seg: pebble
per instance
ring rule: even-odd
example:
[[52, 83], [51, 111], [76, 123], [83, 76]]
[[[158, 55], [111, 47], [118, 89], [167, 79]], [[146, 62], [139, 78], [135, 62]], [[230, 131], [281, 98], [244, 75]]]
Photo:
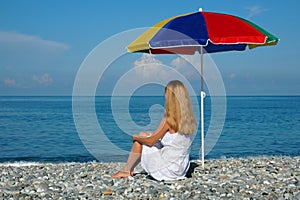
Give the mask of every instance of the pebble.
[[114, 192], [113, 191], [109, 189], [107, 190], [106, 190], [102, 193], [105, 195], [110, 195]]
[[190, 176], [183, 180], [173, 182], [155, 181], [145, 174], [140, 172], [143, 170], [139, 164], [136, 169], [136, 175], [127, 179], [113, 179], [109, 176], [120, 168], [125, 164], [120, 162], [104, 163], [91, 162], [83, 163], [40, 163], [34, 164], [0, 163], [0, 199], [113, 199], [223, 199], [300, 199], [300, 156], [292, 157], [254, 157], [229, 159], [227, 158], [205, 160], [205, 169], [202, 169], [200, 160], [191, 160]]

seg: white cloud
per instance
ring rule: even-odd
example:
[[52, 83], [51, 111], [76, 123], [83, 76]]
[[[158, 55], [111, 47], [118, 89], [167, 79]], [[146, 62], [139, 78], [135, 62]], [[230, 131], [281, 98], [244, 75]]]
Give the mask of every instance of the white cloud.
[[253, 17], [254, 16], [258, 15], [263, 12], [267, 11], [269, 9], [265, 9], [260, 6], [256, 5], [254, 6], [249, 7], [245, 8], [249, 11], [247, 18], [249, 19]]
[[45, 62], [49, 63], [52, 62], [58, 58], [58, 56], [66, 51], [70, 48], [68, 45], [51, 40], [47, 40], [37, 36], [29, 35], [16, 32], [12, 31], [0, 31], [0, 55], [2, 55], [2, 59], [1, 62], [7, 64], [5, 65], [10, 65], [16, 67], [26, 66], [27, 68], [44, 64]]
[[236, 74], [235, 73], [231, 73], [230, 75], [229, 73], [229, 78], [232, 79], [236, 78]]
[[9, 78], [5, 78], [3, 81], [4, 85], [13, 87], [16, 86], [16, 81], [13, 79]]
[[137, 75], [141, 76], [146, 79], [160, 79], [158, 78], [163, 77], [167, 76], [167, 75], [166, 71], [163, 68], [163, 63], [159, 60], [155, 58], [155, 56], [148, 54], [143, 54], [142, 57], [134, 62], [134, 68]]
[[186, 64], [187, 66], [187, 61], [180, 57], [178, 57], [176, 58], [171, 61], [171, 65], [176, 69], [179, 69], [185, 66]]
[[42, 38], [37, 36], [29, 35], [24, 34], [13, 31], [0, 31], [0, 44], [5, 45], [6, 48], [13, 48], [15, 49], [22, 48], [34, 50], [51, 51], [57, 51], [62, 52], [68, 50], [70, 47], [68, 45], [54, 41], [48, 40]]
[[197, 67], [200, 63], [197, 58], [199, 57], [192, 56], [184, 55], [180, 57], [178, 57], [172, 60], [171, 65], [178, 71], [188, 79], [190, 80], [194, 80], [199, 79], [199, 75], [193, 67]]
[[51, 84], [53, 81], [52, 77], [48, 74], [46, 73], [40, 76], [36, 75], [33, 75], [32, 79], [41, 85], [47, 86]]

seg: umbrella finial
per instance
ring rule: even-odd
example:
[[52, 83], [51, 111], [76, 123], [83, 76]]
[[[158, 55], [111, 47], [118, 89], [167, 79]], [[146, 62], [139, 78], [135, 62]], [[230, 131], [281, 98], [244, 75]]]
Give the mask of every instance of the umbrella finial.
[[204, 10], [201, 8], [199, 8], [199, 12], [202, 12]]

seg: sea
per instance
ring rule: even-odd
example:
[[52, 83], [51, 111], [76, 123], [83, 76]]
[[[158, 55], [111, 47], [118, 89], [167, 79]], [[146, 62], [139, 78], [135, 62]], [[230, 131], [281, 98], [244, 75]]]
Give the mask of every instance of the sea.
[[[97, 157], [89, 147], [79, 131], [74, 118], [74, 98], [70, 96], [1, 96], [0, 101], [0, 162], [80, 162], [98, 161], [103, 162], [126, 161], [127, 156], [122, 154], [111, 156]], [[300, 156], [300, 96], [226, 96], [226, 113], [223, 124], [217, 139], [209, 152], [205, 155], [205, 159], [236, 158], [242, 158], [251, 156]], [[153, 105], [163, 108], [164, 102], [164, 97], [158, 96], [145, 96], [117, 97], [121, 99], [124, 98], [126, 103], [124, 107], [120, 105], [117, 110], [112, 107], [119, 103], [115, 100], [113, 105], [111, 96], [98, 96], [93, 98], [96, 127], [102, 127], [94, 130], [90, 127], [90, 131], [85, 133], [85, 137], [89, 138], [89, 133], [100, 131], [113, 146], [128, 152], [132, 146], [131, 136], [137, 126], [137, 130], [154, 131], [149, 129], [149, 124], [158, 125], [160, 119], [163, 115], [163, 109], [157, 109], [156, 115], [150, 114], [154, 112]], [[201, 150], [200, 123], [191, 147], [190, 159], [201, 159]], [[204, 131], [208, 131], [211, 118], [211, 97], [206, 97], [204, 102], [205, 112]], [[103, 154], [110, 155], [110, 148], [99, 148]], [[195, 103], [199, 105], [199, 97]], [[76, 116], [81, 115], [80, 111]], [[132, 129], [132, 133], [127, 132]]]

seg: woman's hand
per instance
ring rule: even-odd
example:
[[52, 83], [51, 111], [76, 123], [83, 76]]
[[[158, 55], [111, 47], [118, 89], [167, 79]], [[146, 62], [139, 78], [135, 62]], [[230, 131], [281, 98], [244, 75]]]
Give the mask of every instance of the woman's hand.
[[138, 134], [134, 134], [132, 137], [132, 142], [138, 141], [139, 135]]
[[170, 128], [165, 118], [163, 118], [160, 123], [160, 124], [157, 129], [154, 133], [148, 132], [141, 132], [138, 134], [134, 134], [132, 137], [132, 142], [134, 143], [136, 141], [140, 143], [151, 147], [152, 146], [154, 145], [156, 141], [157, 141], [165, 135], [165, 134]]
[[147, 138], [151, 136], [153, 134], [150, 132], [141, 132], [138, 134], [134, 134], [132, 137], [132, 142], [139, 141], [137, 142], [141, 142], [140, 139], [143, 138]]

